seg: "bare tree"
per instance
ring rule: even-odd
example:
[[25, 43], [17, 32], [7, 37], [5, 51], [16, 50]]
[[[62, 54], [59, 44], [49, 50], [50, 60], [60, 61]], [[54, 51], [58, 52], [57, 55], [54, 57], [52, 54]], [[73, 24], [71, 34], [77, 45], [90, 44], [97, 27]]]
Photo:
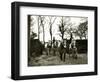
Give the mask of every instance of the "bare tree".
[[[66, 32], [67, 31], [70, 24], [69, 25], [70, 18], [68, 17], [61, 17], [60, 24], [58, 24], [60, 34], [59, 34], [63, 41], [64, 37], [64, 36]], [[66, 19], [67, 19], [67, 20], [66, 21]]]
[[45, 33], [44, 26], [46, 22], [45, 21], [45, 16], [39, 16], [40, 22], [41, 27], [42, 25], [43, 33], [43, 42], [45, 45]]
[[76, 35], [80, 37], [80, 39], [85, 38], [86, 40], [87, 36], [87, 32], [88, 26], [88, 21], [86, 21], [82, 23], [81, 22], [76, 31]]
[[37, 20], [38, 28], [38, 38], [40, 41], [40, 26], [41, 28], [40, 17], [42, 16], [37, 16]]
[[31, 26], [34, 26], [35, 22], [34, 18], [30, 15], [28, 15], [28, 25], [29, 35], [32, 34], [33, 30], [33, 27]]
[[35, 39], [33, 38], [37, 37], [37, 34], [32, 30], [34, 30], [33, 27], [35, 23], [35, 22], [34, 18], [30, 15], [28, 15], [28, 31], [29, 35], [32, 35], [29, 37]]
[[49, 20], [49, 27], [50, 25], [49, 30], [51, 38], [51, 47], [52, 45], [52, 33], [53, 35], [52, 30], [52, 26], [54, 23], [56, 19], [56, 17], [48, 16]]
[[71, 33], [75, 33], [73, 32], [77, 29], [73, 28], [74, 23], [73, 25], [70, 21], [66, 26], [67, 28], [66, 29], [66, 33], [70, 35]]

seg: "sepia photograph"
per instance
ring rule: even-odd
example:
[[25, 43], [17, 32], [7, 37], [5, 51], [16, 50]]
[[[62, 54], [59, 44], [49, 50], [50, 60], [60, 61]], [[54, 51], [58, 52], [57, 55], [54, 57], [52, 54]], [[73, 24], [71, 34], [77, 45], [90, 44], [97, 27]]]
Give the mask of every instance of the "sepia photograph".
[[97, 11], [98, 11], [96, 6], [90, 6], [72, 5], [58, 4], [42, 3], [22, 2], [13, 2], [12, 5], [12, 24], [11, 28], [12, 30], [11, 35], [12, 39], [11, 54], [11, 78], [15, 80], [35, 79], [64, 77], [83, 76], [93, 75], [97, 75], [98, 72], [97, 69], [98, 54], [97, 53], [98, 48], [97, 47], [98, 43], [97, 42], [98, 33], [97, 20]]
[[84, 64], [88, 64], [88, 30], [88, 17], [69, 16], [65, 16], [41, 15], [27, 15], [27, 19], [28, 35], [28, 66], [45, 66], [62, 65], [71, 65]]

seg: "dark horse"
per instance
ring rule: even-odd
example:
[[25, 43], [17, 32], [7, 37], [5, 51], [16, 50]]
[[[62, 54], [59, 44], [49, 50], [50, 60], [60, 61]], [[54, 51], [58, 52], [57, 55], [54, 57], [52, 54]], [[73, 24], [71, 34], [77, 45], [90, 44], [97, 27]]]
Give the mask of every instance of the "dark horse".
[[66, 48], [64, 47], [64, 43], [62, 42], [60, 43], [59, 52], [61, 61], [64, 61], [65, 63], [66, 53]]
[[51, 43], [48, 43], [47, 46], [47, 51], [46, 49], [47, 55], [50, 55], [51, 47]]

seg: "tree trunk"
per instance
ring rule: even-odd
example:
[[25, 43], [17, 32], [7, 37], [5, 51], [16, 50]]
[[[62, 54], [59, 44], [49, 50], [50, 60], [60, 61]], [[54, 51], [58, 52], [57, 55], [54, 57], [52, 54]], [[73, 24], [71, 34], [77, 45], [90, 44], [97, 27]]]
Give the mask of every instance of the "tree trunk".
[[51, 48], [52, 46], [52, 26], [50, 24], [50, 30], [51, 42]]
[[52, 33], [51, 35], [51, 48], [52, 46]]
[[43, 26], [43, 42], [45, 46], [45, 36], [44, 25]]
[[62, 34], [62, 40], [64, 43], [63, 39], [64, 41], [64, 34]]
[[40, 41], [40, 30], [39, 21], [39, 17], [37, 18], [38, 24], [38, 38]]

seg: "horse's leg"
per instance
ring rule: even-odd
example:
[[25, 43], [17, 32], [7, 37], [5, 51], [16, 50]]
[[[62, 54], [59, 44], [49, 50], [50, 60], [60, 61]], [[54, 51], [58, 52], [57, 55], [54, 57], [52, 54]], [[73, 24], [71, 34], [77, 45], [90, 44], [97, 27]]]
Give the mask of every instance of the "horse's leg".
[[71, 55], [71, 49], [69, 49], [69, 58]]
[[62, 62], [62, 53], [60, 51], [60, 58]]
[[64, 61], [64, 53], [62, 53], [62, 61]]
[[66, 57], [65, 54], [65, 52], [63, 57], [64, 59], [63, 59], [65, 63], [65, 57]]
[[77, 53], [77, 47], [75, 50], [75, 59], [77, 59], [78, 58]]
[[48, 56], [48, 48], [46, 48], [46, 53]]
[[64, 61], [65, 63], [66, 55], [66, 50], [64, 48]]
[[72, 56], [74, 59], [75, 56], [73, 48], [72, 51]]
[[60, 60], [62, 60], [61, 53], [60, 54]]
[[77, 59], [76, 54], [76, 49], [74, 47], [72, 50], [72, 57], [75, 59]]

